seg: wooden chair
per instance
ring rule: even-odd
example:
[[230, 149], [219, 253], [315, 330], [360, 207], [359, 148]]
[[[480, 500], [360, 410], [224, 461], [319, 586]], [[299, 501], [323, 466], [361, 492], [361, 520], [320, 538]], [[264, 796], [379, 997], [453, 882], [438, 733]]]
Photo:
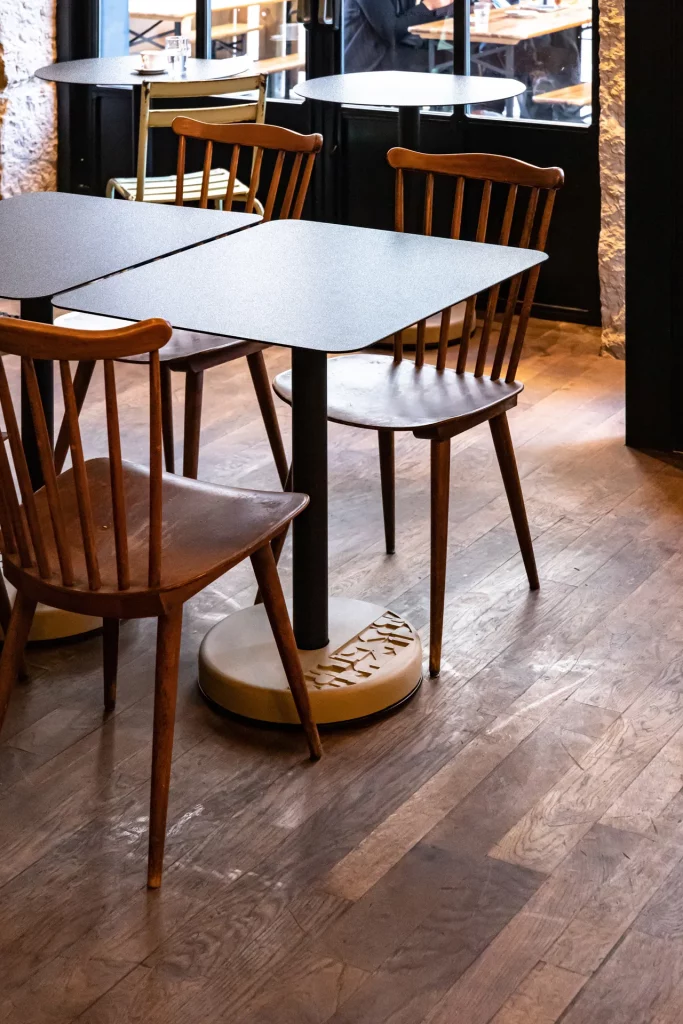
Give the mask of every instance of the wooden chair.
[[[308, 504], [302, 494], [258, 492], [202, 484], [162, 473], [159, 351], [172, 333], [166, 321], [155, 319], [108, 332], [83, 332], [18, 320], [0, 322], [0, 346], [4, 352], [20, 356], [46, 485], [33, 494], [3, 360], [0, 356], [0, 402], [21, 497], [19, 503], [5, 446], [0, 443], [0, 513], [5, 575], [18, 590], [0, 660], [0, 727], [3, 719], [37, 603], [104, 618], [104, 701], [107, 711], [115, 705], [119, 619], [157, 617], [157, 638], [148, 872], [148, 887], [157, 888], [161, 881], [171, 763], [183, 603], [244, 559], [250, 556], [312, 757], [320, 757], [321, 747], [269, 540]], [[149, 468], [122, 460], [114, 359], [144, 352], [149, 354], [150, 429]], [[108, 456], [85, 461], [69, 360], [81, 359], [85, 353], [104, 364]], [[56, 475], [34, 364], [35, 359], [59, 359], [72, 468]]]
[[[281, 218], [300, 218], [311, 178], [315, 157], [322, 145], [322, 137], [316, 134], [306, 136], [275, 126], [245, 124], [211, 125], [184, 117], [175, 119], [173, 127], [179, 138], [176, 203], [183, 205], [186, 143], [188, 138], [204, 140], [205, 156], [199, 203], [206, 209], [210, 192], [210, 177], [214, 142], [232, 146], [229, 183], [223, 198], [224, 208], [229, 211], [234, 201], [232, 185], [235, 181], [240, 151], [245, 147], [254, 153], [245, 210], [252, 213], [260, 180], [264, 151], [275, 154], [274, 168], [263, 208], [263, 219], [268, 222], [277, 212]], [[185, 399], [183, 455], [183, 475], [196, 479], [198, 471], [204, 370], [242, 357], [246, 358], [280, 481], [285, 486], [288, 467], [263, 353], [267, 346], [239, 339], [175, 331], [171, 341], [160, 352], [162, 385], [163, 434], [166, 469], [171, 473], [175, 471], [171, 371], [185, 373]], [[106, 318], [71, 312], [55, 322], [76, 327], [107, 326]], [[74, 382], [79, 409], [85, 397], [94, 363], [80, 363]], [[68, 447], [65, 423], [58, 438], [55, 453], [57, 466], [61, 467]], [[278, 208], [278, 200], [285, 162], [289, 155], [294, 158]], [[129, 361], [147, 362], [147, 355], [132, 356]]]
[[[179, 80], [142, 83], [136, 177], [110, 178], [105, 191], [106, 196], [120, 196], [124, 199], [157, 203], [175, 203], [177, 199], [177, 175], [150, 177], [146, 175], [150, 129], [171, 127], [174, 119], [181, 115], [195, 118], [208, 123], [225, 125], [240, 122], [264, 123], [267, 75], [256, 74], [247, 76], [201, 82], [190, 82]], [[152, 108], [153, 100], [215, 98], [247, 92], [257, 89], [257, 100], [222, 106], [188, 108]], [[213, 168], [209, 180], [208, 198], [219, 205], [228, 187], [228, 170], [224, 168]], [[194, 172], [186, 175], [184, 180], [183, 199], [187, 202], [199, 201], [202, 191], [203, 172]], [[249, 193], [249, 186], [237, 180], [232, 184], [235, 201], [245, 201]]]
[[[471, 326], [475, 321], [476, 295], [468, 299], [462, 340], [455, 370], [446, 367], [450, 309], [444, 310], [436, 366], [425, 363], [425, 321], [419, 325], [415, 361], [404, 359], [402, 331], [394, 338], [394, 356], [362, 353], [328, 360], [328, 416], [332, 421], [378, 431], [386, 551], [392, 554], [395, 544], [394, 431], [408, 431], [431, 442], [431, 519], [430, 674], [435, 677], [440, 671], [446, 567], [451, 438], [488, 420], [531, 589], [539, 587], [531, 539], [507, 419], [507, 411], [515, 406], [524, 385], [515, 378], [538, 278], [539, 267], [530, 270], [522, 292], [523, 274], [506, 284], [507, 295], [495, 349], [491, 344], [501, 285], [490, 290], [473, 368], [467, 371]], [[395, 228], [404, 230], [404, 172], [425, 172], [424, 234], [431, 235], [435, 179], [454, 178], [456, 184], [450, 237], [460, 238], [466, 182], [482, 182], [481, 186], [469, 184], [468, 189], [482, 188], [475, 238], [479, 243], [488, 239], [507, 246], [510, 242], [519, 191], [529, 190], [517, 246], [544, 249], [557, 189], [563, 184], [563, 172], [557, 168], [539, 168], [511, 158], [483, 154], [427, 155], [397, 148], [388, 153], [389, 164], [396, 170]], [[493, 186], [507, 187], [502, 223], [496, 235], [488, 228]], [[276, 394], [291, 403], [291, 373], [282, 373], [274, 382]], [[512, 326], [520, 295], [522, 299], [516, 329]], [[489, 348], [494, 356], [489, 367]]]

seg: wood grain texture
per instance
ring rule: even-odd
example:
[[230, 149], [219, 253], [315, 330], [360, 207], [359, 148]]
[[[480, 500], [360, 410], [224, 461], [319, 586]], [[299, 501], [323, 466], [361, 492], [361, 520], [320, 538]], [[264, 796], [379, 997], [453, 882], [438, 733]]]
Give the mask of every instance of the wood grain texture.
[[585, 983], [586, 977], [541, 961], [529, 974], [492, 1020], [492, 1024], [554, 1024]]
[[491, 851], [491, 855], [540, 870], [552, 871], [564, 858], [568, 852], [601, 816], [612, 801], [624, 791], [671, 737], [683, 724], [683, 694], [652, 686], [625, 714], [616, 720], [605, 735], [510, 831]]
[[[469, 484], [452, 488], [442, 674], [399, 714], [363, 728], [326, 733], [326, 756], [313, 768], [296, 733], [259, 730], [212, 713], [195, 692], [197, 647], [206, 630], [230, 608], [252, 604], [256, 583], [248, 562], [218, 580], [185, 606], [163, 890], [144, 890], [153, 698], [154, 622], [121, 622], [116, 709], [102, 715], [102, 639], [28, 650], [30, 681], [16, 685], [0, 742], [0, 1015], [12, 1024], [229, 1024], [519, 1024], [607, 1024], [679, 1024], [682, 998], [683, 795], [678, 784], [683, 652], [680, 535], [683, 477], [678, 469], [623, 447], [623, 364], [598, 357], [599, 336], [590, 329], [531, 322], [521, 372], [528, 386], [510, 423], [542, 587], [532, 598], [486, 427], [452, 442], [452, 478]], [[424, 500], [429, 477], [418, 440], [396, 438], [397, 554], [385, 553], [375, 441], [330, 425], [330, 561], [333, 592], [389, 601], [421, 629], [428, 622], [429, 562]], [[244, 360], [218, 367], [204, 399], [203, 474], [221, 484], [278, 489], [279, 479]], [[487, 855], [578, 768], [588, 777], [585, 803], [572, 802], [562, 862], [538, 870]], [[149, 458], [144, 374], [123, 364], [116, 369], [124, 449], [137, 462]], [[80, 419], [85, 459], [105, 453], [103, 380], [96, 374]], [[288, 353], [271, 349], [263, 355], [270, 375], [286, 370]], [[292, 583], [289, 541], [279, 564], [286, 593]], [[10, 388], [17, 395], [17, 364], [7, 357]], [[575, 838], [581, 806], [591, 830]]]

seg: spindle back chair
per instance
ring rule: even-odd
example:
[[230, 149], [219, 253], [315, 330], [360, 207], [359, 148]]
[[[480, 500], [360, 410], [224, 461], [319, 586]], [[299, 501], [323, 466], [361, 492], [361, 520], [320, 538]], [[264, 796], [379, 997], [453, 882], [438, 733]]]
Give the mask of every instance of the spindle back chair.
[[[250, 556], [312, 756], [320, 756], [320, 745], [270, 543], [308, 502], [304, 495], [237, 490], [209, 485], [163, 474], [159, 350], [172, 335], [168, 323], [155, 318], [111, 331], [81, 331], [17, 320], [0, 321], [0, 351], [20, 357], [45, 486], [33, 492], [4, 359], [0, 355], [0, 406], [10, 449], [0, 441], [0, 526], [4, 574], [17, 591], [0, 660], [0, 728], [38, 600], [53, 607], [104, 618], [104, 706], [110, 711], [115, 705], [119, 619], [154, 617], [158, 619], [148, 885], [156, 888], [161, 881], [183, 603], [246, 557]], [[149, 466], [141, 467], [123, 460], [114, 360], [144, 353], [149, 359]], [[85, 459], [70, 362], [86, 358], [104, 364], [107, 457]], [[56, 469], [35, 370], [36, 359], [58, 360], [65, 408], [65, 421], [72, 466], [62, 474]]]
[[241, 151], [245, 148], [252, 150], [252, 163], [244, 212], [253, 213], [260, 181], [264, 151], [275, 153], [275, 165], [263, 207], [263, 222], [272, 220], [286, 156], [292, 155], [292, 164], [279, 215], [280, 219], [300, 219], [316, 156], [322, 145], [322, 136], [315, 134], [306, 136], [278, 126], [246, 124], [212, 125], [181, 115], [173, 121], [173, 130], [179, 136], [176, 205], [182, 205], [187, 139], [193, 139], [205, 141], [204, 161], [199, 206], [206, 209], [208, 201], [208, 191], [213, 158], [214, 143], [232, 147], [226, 192], [223, 198], [223, 209], [231, 211], [234, 200], [234, 188]]
[[[512, 158], [483, 154], [427, 155], [395, 147], [388, 154], [388, 162], [395, 171], [395, 231], [404, 231], [405, 211], [404, 193], [406, 172], [421, 172], [425, 175], [424, 189], [423, 234], [432, 235], [435, 181], [439, 177], [456, 179], [450, 226], [450, 237], [459, 240], [462, 236], [466, 182], [482, 182], [482, 189], [473, 241], [545, 250], [557, 190], [563, 183], [563, 172], [558, 168], [539, 168]], [[508, 283], [506, 300], [490, 372], [490, 380], [499, 380], [507, 357], [504, 379], [509, 383], [515, 380], [540, 271], [538, 265], [528, 272], [512, 346], [508, 348], [524, 276], [519, 274]], [[496, 285], [489, 292], [477, 349], [474, 376], [479, 377], [485, 373], [502, 285]], [[474, 294], [467, 301], [462, 337], [458, 352], [457, 373], [466, 371], [478, 296]], [[506, 195], [503, 218], [499, 229], [491, 238], [490, 224], [491, 202], [494, 183], [505, 187]], [[442, 371], [446, 366], [450, 312], [450, 307], [442, 312], [440, 335], [436, 366]], [[510, 238], [521, 188], [529, 189], [518, 239]], [[418, 324], [415, 364], [422, 367], [425, 357], [425, 320]], [[394, 357], [397, 362], [403, 357], [402, 331], [394, 337]]]
[[[119, 194], [123, 199], [159, 203], [174, 203], [176, 195], [176, 180], [173, 175], [148, 177], [146, 172], [150, 129], [169, 128], [177, 117], [182, 115], [214, 124], [245, 122], [263, 123], [265, 116], [267, 76], [262, 74], [198, 82], [182, 80], [149, 81], [142, 83], [138, 138], [137, 172], [134, 178], [113, 178], [108, 182], [105, 194], [112, 197]], [[152, 103], [156, 100], [219, 99], [230, 95], [246, 93], [256, 91], [256, 98], [228, 105], [196, 107], [155, 108]], [[227, 186], [228, 170], [223, 168], [213, 168], [209, 190], [211, 199], [218, 203]], [[200, 176], [195, 172], [184, 181], [185, 201], [198, 201], [200, 192]], [[249, 189], [239, 181], [233, 179], [232, 186], [238, 198], [245, 199]]]
[[[476, 350], [470, 355], [471, 337], [476, 321], [477, 294], [468, 298], [456, 368], [447, 367], [451, 308], [442, 311], [436, 365], [425, 362], [426, 320], [417, 324], [415, 360], [404, 358], [404, 331], [393, 338], [393, 357], [369, 352], [328, 360], [328, 416], [332, 421], [377, 430], [386, 549], [389, 554], [395, 550], [395, 499], [394, 432], [407, 431], [431, 441], [431, 535], [430, 674], [440, 672], [446, 573], [451, 437], [488, 420], [531, 590], [539, 587], [532, 543], [506, 413], [515, 406], [523, 385], [516, 378], [539, 275], [538, 266], [489, 290]], [[472, 241], [545, 250], [556, 193], [564, 181], [560, 168], [539, 168], [515, 159], [487, 154], [423, 154], [395, 147], [388, 154], [388, 162], [395, 170], [395, 230], [404, 231], [406, 174], [424, 174], [423, 233], [433, 234], [436, 182], [455, 182], [455, 192], [450, 215], [450, 237], [461, 240], [470, 209], [470, 191], [481, 190]], [[290, 372], [278, 375], [273, 385], [280, 398], [291, 403], [291, 376]], [[501, 224], [493, 225], [494, 186], [505, 191]], [[498, 326], [496, 316], [501, 298], [505, 298]], [[528, 193], [517, 214], [517, 203], [525, 189]]]
[[[188, 192], [184, 187], [187, 139], [205, 142], [202, 177], [197, 198], [201, 207], [206, 209], [210, 197], [209, 186], [215, 144], [232, 146], [227, 187], [221, 195], [224, 210], [231, 211], [234, 201], [233, 187], [241, 154], [251, 150], [251, 167], [244, 210], [253, 213], [258, 199], [257, 195], [263, 174], [263, 157], [266, 152], [274, 156], [274, 166], [262, 207], [264, 221], [275, 217], [297, 219], [301, 217], [316, 156], [322, 145], [322, 136], [299, 134], [277, 126], [250, 124], [214, 125], [184, 117], [176, 117], [172, 127], [179, 137], [176, 203], [182, 205]], [[198, 473], [204, 370], [242, 357], [246, 357], [280, 482], [284, 486], [287, 478], [288, 465], [263, 354], [267, 346], [238, 339], [176, 331], [171, 341], [160, 353], [161, 367], [164, 456], [167, 471], [175, 472], [171, 371], [185, 373], [185, 398], [183, 454], [183, 475], [195, 479]], [[83, 362], [77, 371], [76, 388], [79, 411], [87, 392], [92, 366]], [[87, 314], [65, 314], [64, 324], [103, 326], [107, 321]], [[56, 444], [57, 465], [62, 466], [68, 448], [64, 423]], [[125, 361], [145, 362], [147, 356], [133, 356]], [[287, 177], [285, 165], [291, 161], [291, 166]]]

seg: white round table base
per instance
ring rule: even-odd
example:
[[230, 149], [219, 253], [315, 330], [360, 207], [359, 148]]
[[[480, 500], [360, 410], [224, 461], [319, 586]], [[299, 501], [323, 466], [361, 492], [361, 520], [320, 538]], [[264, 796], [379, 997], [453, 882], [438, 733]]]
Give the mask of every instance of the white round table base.
[[[102, 628], [102, 619], [94, 616], [88, 616], [53, 608], [39, 603], [36, 609], [28, 641], [46, 641], [79, 636]], [[16, 591], [8, 580], [5, 581], [10, 600], [13, 604]]]
[[[329, 605], [329, 645], [319, 650], [299, 652], [309, 690], [314, 720], [319, 724], [339, 723], [363, 718], [388, 709], [404, 700], [416, 690], [422, 679], [422, 650], [419, 636], [407, 622], [384, 606], [345, 598], [331, 598]], [[298, 717], [263, 605], [257, 605], [234, 613], [215, 625], [204, 638], [199, 653], [199, 687], [207, 698], [224, 709], [247, 718], [269, 723], [298, 724]]]

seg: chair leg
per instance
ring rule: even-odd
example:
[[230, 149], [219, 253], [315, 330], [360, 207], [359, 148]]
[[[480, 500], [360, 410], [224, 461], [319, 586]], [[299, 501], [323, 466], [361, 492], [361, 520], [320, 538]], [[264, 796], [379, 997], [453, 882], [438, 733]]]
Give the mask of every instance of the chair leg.
[[[281, 556], [288, 533], [289, 527], [289, 523], [282, 532], [271, 540], [271, 548], [277, 566]], [[290, 464], [284, 484], [283, 490], [286, 492], [291, 492], [293, 488], [293, 483], [292, 468]], [[263, 596], [259, 587], [253, 604], [257, 605], [263, 603]]]
[[[73, 387], [77, 410], [80, 414], [90, 383], [95, 367], [95, 361], [81, 360], [78, 364], [73, 381]], [[55, 472], [60, 473], [69, 449], [69, 435], [67, 422], [65, 417], [61, 424], [54, 452]]]
[[531, 590], [539, 590], [539, 582], [532, 541], [511, 437], [506, 413], [489, 420], [492, 437], [502, 476], [523, 560]]
[[171, 768], [183, 608], [179, 605], [158, 618], [157, 634], [152, 766], [150, 810], [148, 869], [147, 886], [152, 889], [160, 888], [162, 874]]
[[197, 479], [200, 441], [202, 403], [204, 372], [186, 371], [185, 380], [184, 438], [183, 443], [183, 475], [193, 479]]
[[119, 618], [104, 618], [103, 623], [103, 664], [104, 686], [104, 703], [105, 711], [111, 711], [115, 708], [116, 702], [118, 655], [119, 639]]
[[390, 430], [378, 430], [382, 501], [386, 552], [392, 555], [395, 551], [395, 470], [394, 447], [394, 432]]
[[[12, 607], [7, 590], [4, 577], [0, 570], [0, 623], [3, 633], [3, 638], [7, 637], [11, 617]], [[19, 678], [23, 680], [28, 679], [28, 671], [23, 654], [19, 665], [18, 674]]]
[[175, 473], [174, 439], [172, 395], [172, 372], [168, 366], [162, 362], [160, 366], [161, 396], [162, 432], [165, 466], [167, 473]]
[[430, 586], [430, 652], [429, 663], [430, 677], [438, 676], [441, 665], [446, 573], [450, 474], [450, 439], [442, 441], [431, 440], [431, 563]]
[[3, 724], [11, 692], [21, 665], [25, 646], [31, 626], [36, 606], [35, 601], [19, 592], [16, 595], [0, 658], [0, 731]]
[[312, 759], [319, 759], [323, 753], [317, 728], [312, 716], [309, 695], [305, 680], [274, 557], [269, 543], [252, 554], [251, 560], [273, 633], [302, 726], [304, 730]]
[[273, 398], [273, 394], [262, 350], [247, 356], [247, 361], [266, 431], [281, 484], [285, 490], [285, 484], [289, 469]]

